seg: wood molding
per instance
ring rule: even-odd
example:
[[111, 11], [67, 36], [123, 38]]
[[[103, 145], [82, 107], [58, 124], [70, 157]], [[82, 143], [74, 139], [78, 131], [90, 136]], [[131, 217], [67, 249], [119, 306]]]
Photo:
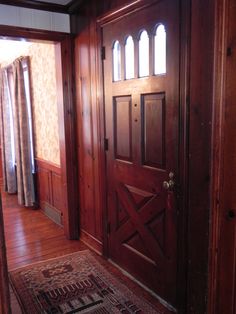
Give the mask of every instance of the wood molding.
[[97, 19], [97, 23], [102, 26], [103, 26], [109, 23], [116, 21], [116, 20], [136, 11], [139, 10], [143, 9], [149, 6], [158, 1], [159, 0], [136, 0], [132, 2], [122, 6], [116, 9], [106, 13], [102, 16]]
[[80, 240], [87, 245], [87, 246], [100, 255], [102, 255], [103, 249], [103, 247], [102, 242], [97, 239], [87, 232], [85, 230], [81, 229], [80, 234]]
[[58, 59], [58, 64], [61, 64], [62, 72], [63, 106], [59, 106], [59, 116], [60, 132], [59, 136], [60, 146], [60, 154], [62, 174], [62, 183], [65, 202], [65, 208], [67, 209], [64, 213], [64, 223], [65, 233], [69, 239], [78, 239], [79, 235], [79, 204], [77, 168], [76, 129], [76, 110], [74, 105], [75, 101], [74, 70], [74, 53], [73, 38], [68, 36], [61, 43], [61, 53], [59, 57], [61, 56], [61, 60]]
[[65, 7], [67, 8], [67, 12], [70, 14], [74, 14], [79, 10], [81, 6], [85, 1], [83, 0], [73, 0]]
[[189, 126], [189, 173], [188, 222], [188, 238], [187, 242], [188, 250], [188, 262], [187, 310], [187, 314], [206, 313], [207, 309], [208, 277], [209, 249], [209, 224], [211, 200], [211, 168], [212, 146], [212, 127], [213, 89], [213, 79], [214, 31], [214, 15], [215, 1], [211, 0], [207, 2], [203, 0], [191, 0], [191, 51], [190, 56], [191, 60], [190, 65], [190, 87]]
[[61, 167], [58, 165], [49, 161], [47, 161], [43, 159], [36, 157], [35, 159], [37, 167], [43, 167], [45, 169], [52, 171], [57, 174], [60, 175], [61, 175]]
[[181, 0], [180, 19], [181, 22], [180, 55], [180, 110], [179, 125], [180, 129], [179, 140], [179, 174], [177, 175], [179, 179], [179, 185], [181, 189], [178, 196], [178, 208], [183, 210], [179, 210], [178, 225], [178, 233], [179, 237], [178, 246], [178, 259], [179, 263], [177, 275], [177, 283], [178, 281], [177, 291], [178, 309], [180, 313], [186, 313], [187, 303], [187, 265], [188, 255], [186, 241], [188, 237], [188, 229], [189, 197], [189, 121], [189, 106], [190, 82], [189, 78], [190, 74], [190, 41], [191, 35], [190, 31], [191, 17], [191, 0]]
[[40, 202], [40, 207], [41, 209], [47, 217], [62, 227], [63, 227], [63, 217], [62, 212], [55, 207], [50, 204], [46, 202]]
[[40, 42], [44, 41], [49, 42], [47, 41], [60, 42], [62, 41], [69, 36], [71, 36], [67, 33], [50, 31], [34, 29], [30, 28], [17, 27], [13, 26], [0, 25], [0, 38], [3, 39], [17, 39], [22, 40], [22, 39], [34, 41], [40, 41]]
[[1, 195], [0, 197], [0, 313], [11, 313], [10, 304], [9, 284], [8, 281], [8, 271], [6, 253], [6, 248], [4, 230], [3, 214], [2, 210], [2, 206]]
[[224, 142], [225, 112], [225, 89], [227, 58], [226, 59], [228, 34], [228, 22], [229, 0], [217, 0], [215, 10], [215, 20], [214, 65], [214, 78], [213, 95], [214, 99], [213, 116], [213, 133], [212, 137], [213, 156], [211, 173], [212, 181], [211, 191], [212, 199], [212, 207], [210, 221], [211, 221], [210, 230], [210, 242], [209, 251], [210, 257], [209, 261], [208, 302], [208, 314], [214, 314], [218, 313], [217, 305], [218, 293], [218, 269], [219, 255], [220, 235], [221, 205], [223, 181], [223, 148]]
[[108, 215], [106, 203], [107, 203], [106, 175], [105, 177], [106, 171], [106, 157], [105, 144], [103, 139], [105, 138], [105, 126], [104, 99], [103, 76], [103, 66], [101, 57], [100, 52], [102, 45], [102, 27], [99, 21], [97, 19], [97, 60], [98, 60], [97, 64], [96, 71], [98, 75], [97, 83], [98, 95], [98, 100], [97, 104], [99, 117], [98, 116], [99, 122], [100, 146], [99, 158], [100, 170], [100, 200], [102, 211], [102, 229], [103, 235], [102, 233], [103, 243], [103, 255], [108, 257], [108, 239], [107, 235]]

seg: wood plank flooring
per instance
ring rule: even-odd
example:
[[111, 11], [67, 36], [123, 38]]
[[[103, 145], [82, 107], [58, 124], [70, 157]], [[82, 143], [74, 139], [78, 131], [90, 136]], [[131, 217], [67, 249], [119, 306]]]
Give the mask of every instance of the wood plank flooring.
[[17, 204], [17, 195], [10, 195], [10, 196], [3, 192], [2, 194], [3, 210], [4, 222], [7, 252], [8, 266], [9, 270], [36, 262], [67, 254], [81, 250], [88, 249], [82, 242], [67, 240], [64, 235], [63, 229], [45, 216], [42, 211], [23, 207]]
[[[4, 223], [6, 243], [7, 250], [8, 268], [10, 270], [23, 266], [37, 262], [68, 254], [89, 248], [85, 244], [77, 240], [67, 240], [64, 235], [63, 229], [48, 218], [44, 214], [41, 210], [37, 210], [23, 207], [18, 205], [17, 199], [17, 195], [9, 195], [2, 191], [2, 196]], [[101, 263], [115, 276], [126, 285], [135, 293], [139, 296], [146, 299], [158, 309], [158, 313], [167, 314], [172, 313], [162, 306], [159, 301], [122, 273], [104, 258], [97, 256]], [[11, 289], [11, 298], [12, 314], [22, 314], [15, 296]]]
[[[23, 207], [18, 205], [17, 199], [17, 195], [9, 195], [5, 192], [1, 192], [2, 196], [2, 200], [4, 221], [5, 235], [7, 251], [8, 269], [11, 270], [26, 265], [39, 261], [45, 260], [77, 251], [87, 249], [86, 245], [78, 241], [67, 240], [64, 235], [63, 229], [48, 218], [44, 214], [41, 210], [37, 210]], [[23, 314], [13, 292], [10, 288], [11, 300], [12, 314]]]

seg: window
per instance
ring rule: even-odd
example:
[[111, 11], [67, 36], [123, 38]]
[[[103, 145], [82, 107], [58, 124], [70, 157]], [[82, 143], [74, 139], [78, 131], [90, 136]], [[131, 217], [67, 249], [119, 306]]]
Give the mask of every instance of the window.
[[130, 79], [134, 78], [134, 44], [132, 36], [128, 36], [126, 40], [125, 47], [125, 77], [126, 79]]
[[154, 73], [155, 75], [164, 74], [166, 73], [166, 33], [164, 25], [160, 24], [157, 28], [156, 31], [154, 45], [154, 58], [155, 62], [154, 67]]
[[115, 41], [113, 48], [113, 81], [117, 81], [121, 80], [121, 49], [119, 41]]
[[140, 36], [139, 43], [139, 77], [149, 76], [149, 38], [146, 30], [142, 31], [142, 32]]

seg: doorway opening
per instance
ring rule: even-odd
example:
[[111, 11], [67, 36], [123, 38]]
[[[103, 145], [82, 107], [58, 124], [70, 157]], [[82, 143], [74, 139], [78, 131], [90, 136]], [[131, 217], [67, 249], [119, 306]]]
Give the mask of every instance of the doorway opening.
[[[3, 191], [4, 222], [8, 264], [10, 269], [36, 261], [80, 250], [86, 248], [78, 241], [70, 241], [70, 239], [77, 239], [79, 226], [77, 216], [77, 200], [75, 191], [77, 187], [76, 173], [73, 167], [76, 154], [74, 148], [74, 134], [73, 130], [75, 117], [73, 113], [72, 78], [72, 40], [70, 34], [44, 31], [33, 31], [12, 27], [0, 26], [0, 39], [9, 40], [16, 42], [26, 42], [24, 51], [19, 53], [31, 57], [30, 69], [34, 72], [29, 78], [29, 82], [33, 85], [31, 91], [33, 126], [33, 139], [36, 156], [35, 160], [36, 164], [36, 182], [39, 204], [45, 213], [18, 205], [17, 195], [10, 196]], [[48, 139], [50, 132], [54, 134], [53, 140]], [[10, 62], [21, 56], [15, 54]], [[47, 218], [44, 213], [49, 216], [55, 223]], [[55, 89], [47, 89], [54, 84]], [[44, 134], [43, 141], [40, 132]], [[42, 104], [44, 99], [44, 111]], [[55, 64], [52, 71], [52, 64]], [[45, 121], [45, 117], [50, 119]], [[63, 229], [59, 225], [63, 225]]]

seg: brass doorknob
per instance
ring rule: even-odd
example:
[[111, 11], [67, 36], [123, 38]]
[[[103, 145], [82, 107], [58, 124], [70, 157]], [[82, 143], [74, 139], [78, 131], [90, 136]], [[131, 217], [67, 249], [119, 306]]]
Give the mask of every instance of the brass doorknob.
[[174, 177], [174, 173], [172, 172], [170, 172], [169, 175], [170, 180], [168, 181], [164, 181], [163, 184], [163, 188], [170, 191], [173, 190], [175, 183], [173, 179]]

